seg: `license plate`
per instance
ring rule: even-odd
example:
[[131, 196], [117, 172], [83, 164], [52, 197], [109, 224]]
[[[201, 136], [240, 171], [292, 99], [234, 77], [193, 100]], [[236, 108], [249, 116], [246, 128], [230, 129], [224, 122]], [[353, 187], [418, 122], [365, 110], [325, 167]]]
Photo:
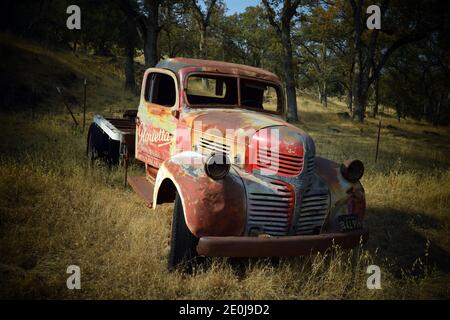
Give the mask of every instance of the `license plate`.
[[362, 229], [362, 223], [358, 218], [356, 215], [343, 215], [338, 217], [338, 220], [340, 228], [342, 232], [347, 232]]

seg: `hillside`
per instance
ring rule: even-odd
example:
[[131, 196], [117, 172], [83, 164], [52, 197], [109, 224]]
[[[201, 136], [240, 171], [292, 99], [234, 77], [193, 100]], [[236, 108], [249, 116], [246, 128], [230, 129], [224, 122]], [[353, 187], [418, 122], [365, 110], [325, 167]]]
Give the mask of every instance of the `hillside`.
[[[68, 113], [55, 87], [61, 87], [66, 100], [75, 112], [82, 112], [84, 80], [87, 79], [87, 112], [107, 112], [118, 111], [137, 106], [138, 98], [123, 91], [123, 62], [113, 57], [102, 57], [79, 52], [75, 53], [54, 48], [45, 48], [36, 43], [22, 40], [6, 35], [0, 35], [1, 73], [0, 82], [4, 91], [1, 102], [1, 110], [11, 112], [31, 113], [33, 111], [41, 115], [49, 114]], [[142, 73], [143, 68], [136, 64], [138, 76]]]
[[[80, 122], [84, 78], [88, 81], [88, 120], [96, 113], [112, 115], [137, 106], [137, 97], [123, 92], [122, 62], [114, 59], [42, 47], [38, 44], [3, 36], [0, 40], [1, 63], [0, 68], [2, 91], [0, 126], [0, 195], [0, 298], [110, 298], [167, 299], [188, 298], [223, 299], [296, 299], [351, 298], [355, 299], [416, 298], [450, 298], [450, 130], [407, 119], [399, 123], [386, 107], [382, 120], [380, 152], [378, 162], [374, 161], [378, 119], [368, 118], [365, 124], [357, 124], [337, 114], [347, 111], [342, 103], [334, 100], [326, 110], [313, 97], [306, 95], [299, 97], [300, 126], [313, 136], [318, 154], [339, 161], [348, 158], [358, 158], [364, 161], [367, 169], [363, 181], [367, 194], [368, 222], [371, 233], [369, 243], [364, 247], [349, 252], [336, 250], [325, 255], [281, 260], [278, 264], [265, 260], [231, 262], [224, 259], [213, 259], [208, 269], [189, 276], [165, 271], [173, 205], [167, 204], [155, 211], [148, 209], [132, 191], [123, 187], [123, 173], [121, 168], [108, 169], [104, 166], [89, 167], [84, 156], [86, 135], [74, 126], [55, 88], [61, 86], [76, 116]], [[69, 291], [66, 287], [66, 267], [73, 264], [80, 265], [82, 272], [82, 290]], [[366, 267], [374, 262], [382, 271], [382, 290], [367, 290], [366, 285]]]

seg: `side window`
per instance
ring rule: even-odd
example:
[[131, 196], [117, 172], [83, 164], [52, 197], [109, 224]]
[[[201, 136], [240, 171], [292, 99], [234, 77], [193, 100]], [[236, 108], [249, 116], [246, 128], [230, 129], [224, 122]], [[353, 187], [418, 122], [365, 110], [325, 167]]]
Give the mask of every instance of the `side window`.
[[187, 84], [187, 95], [194, 95], [208, 97], [217, 98], [221, 98], [223, 99], [226, 95], [226, 83], [222, 79], [202, 77], [196, 76], [189, 76]]
[[169, 75], [161, 73], [153, 73], [148, 75], [146, 83], [145, 96], [145, 100], [152, 103], [168, 107], [174, 106], [176, 101], [176, 88], [174, 79]]
[[256, 109], [272, 112], [278, 112], [279, 107], [278, 104], [279, 104], [277, 90], [275, 87], [269, 84], [247, 79], [241, 79], [241, 104], [244, 106]]
[[148, 74], [146, 80], [145, 84], [145, 88], [144, 95], [145, 101], [150, 102], [151, 88], [152, 83], [152, 79], [155, 74]]
[[229, 105], [237, 105], [238, 102], [237, 77], [206, 75], [190, 75], [187, 80], [186, 92], [188, 103], [194, 105], [224, 104]]
[[277, 112], [278, 110], [278, 98], [277, 93], [275, 88], [271, 86], [267, 86], [265, 91], [264, 89], [263, 100], [263, 101], [262, 105], [264, 110], [273, 112]]

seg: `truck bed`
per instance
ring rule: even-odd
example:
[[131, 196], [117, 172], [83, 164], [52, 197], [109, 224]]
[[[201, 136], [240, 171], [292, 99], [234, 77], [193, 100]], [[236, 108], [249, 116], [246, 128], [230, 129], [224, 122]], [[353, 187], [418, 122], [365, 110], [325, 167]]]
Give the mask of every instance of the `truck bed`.
[[134, 119], [120, 118], [105, 118], [100, 115], [95, 115], [93, 122], [97, 124], [112, 140], [122, 141], [125, 135], [135, 135], [135, 131], [136, 127]]
[[[120, 156], [134, 157], [135, 147], [136, 126], [134, 117], [130, 117], [118, 118], [106, 118], [98, 114], [94, 116], [88, 135], [92, 136], [91, 140], [94, 148], [97, 150], [98, 154], [106, 158], [114, 163], [118, 161]], [[88, 144], [90, 138], [88, 136]]]

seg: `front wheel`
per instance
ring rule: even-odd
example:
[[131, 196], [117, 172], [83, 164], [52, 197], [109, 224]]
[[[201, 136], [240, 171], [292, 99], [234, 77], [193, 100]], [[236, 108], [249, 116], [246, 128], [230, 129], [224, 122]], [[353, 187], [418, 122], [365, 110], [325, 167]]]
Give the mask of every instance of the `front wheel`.
[[182, 203], [178, 192], [176, 192], [172, 224], [172, 228], [170, 250], [168, 262], [168, 267], [169, 271], [181, 270], [187, 272], [192, 272], [192, 268], [197, 255], [196, 247], [199, 240], [191, 233], [186, 224]]

